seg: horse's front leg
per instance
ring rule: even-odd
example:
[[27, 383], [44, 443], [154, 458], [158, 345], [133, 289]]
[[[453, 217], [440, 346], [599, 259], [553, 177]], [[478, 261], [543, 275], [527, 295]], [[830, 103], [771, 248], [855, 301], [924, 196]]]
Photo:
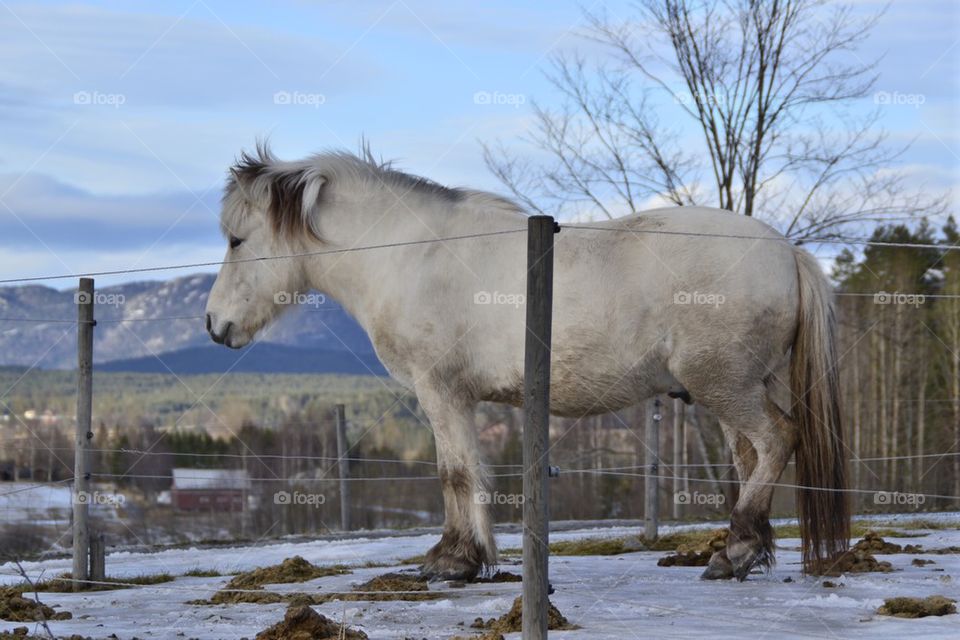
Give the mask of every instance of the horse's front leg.
[[439, 474], [443, 493], [445, 517], [441, 540], [428, 552], [422, 570], [430, 579], [449, 580], [472, 580], [482, 569], [496, 564], [497, 550], [492, 530], [485, 472], [480, 462], [479, 447], [474, 421], [474, 403], [456, 395], [452, 390], [431, 385], [425, 388], [417, 387], [418, 398], [429, 418], [435, 435]]

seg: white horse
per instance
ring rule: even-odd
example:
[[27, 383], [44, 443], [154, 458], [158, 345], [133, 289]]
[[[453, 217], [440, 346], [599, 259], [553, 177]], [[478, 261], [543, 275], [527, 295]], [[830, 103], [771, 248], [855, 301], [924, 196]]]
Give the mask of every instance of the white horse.
[[[592, 225], [565, 225], [555, 244], [553, 336], [550, 397], [552, 414], [577, 417], [618, 410], [664, 392], [702, 404], [718, 418], [734, 453], [742, 489], [732, 513], [729, 546], [712, 557], [704, 578], [745, 577], [754, 565], [769, 566], [773, 560], [773, 535], [768, 519], [773, 488], [793, 451], [797, 452], [798, 503], [807, 570], [847, 549], [850, 520], [845, 496], [845, 454], [839, 417], [833, 310], [829, 285], [814, 258], [759, 221], [722, 210], [687, 207], [657, 210]], [[317, 289], [339, 301], [365, 330], [391, 376], [414, 391], [434, 430], [446, 516], [441, 540], [428, 552], [423, 571], [433, 578], [472, 578], [498, 559], [488, 504], [476, 497], [487, 490], [474, 421], [474, 406], [482, 400], [521, 405], [525, 332], [526, 216], [514, 202], [485, 192], [450, 188], [397, 171], [365, 154], [325, 153], [294, 162], [278, 161], [265, 146], [233, 165], [223, 200], [222, 227], [230, 245], [207, 305], [206, 327], [215, 342], [240, 349], [287, 307], [277, 303], [277, 293]], [[514, 233], [425, 242], [502, 231]]]

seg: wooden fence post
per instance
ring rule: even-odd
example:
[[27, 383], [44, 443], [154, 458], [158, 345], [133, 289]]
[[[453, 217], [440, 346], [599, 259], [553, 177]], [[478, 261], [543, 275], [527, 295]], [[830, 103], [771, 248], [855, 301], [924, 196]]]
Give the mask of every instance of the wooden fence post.
[[81, 278], [75, 300], [78, 312], [78, 372], [75, 461], [73, 503], [73, 561], [72, 574], [74, 591], [80, 591], [88, 586], [83, 582], [89, 578], [89, 504], [92, 499], [90, 489], [89, 448], [93, 434], [91, 429], [92, 411], [92, 372], [95, 288], [93, 278]]
[[661, 409], [661, 402], [659, 396], [648, 402], [648, 410], [644, 435], [646, 465], [644, 518], [645, 524], [644, 538], [648, 541], [655, 540], [658, 535], [659, 489], [659, 424], [662, 418]]
[[684, 462], [685, 440], [684, 416], [685, 406], [683, 400], [676, 398], [673, 403], [673, 471], [674, 478], [672, 482], [673, 492], [673, 519], [680, 519], [683, 514], [683, 505], [678, 496], [686, 489], [685, 484], [687, 469]]
[[552, 216], [530, 216], [528, 221], [526, 310], [524, 377], [523, 481], [523, 566], [522, 633], [523, 640], [541, 640], [547, 638], [548, 618], [549, 500], [548, 482], [549, 470], [549, 397], [552, 320], [553, 262], [554, 235], [558, 228]]
[[105, 541], [103, 533], [91, 536], [89, 542], [89, 560], [90, 572], [89, 579], [92, 581], [104, 581], [106, 577], [105, 566]]
[[336, 404], [336, 426], [338, 457], [339, 486], [340, 490], [340, 506], [341, 528], [345, 531], [351, 530], [350, 513], [349, 474], [349, 466], [347, 458], [348, 452], [345, 413], [345, 406], [341, 404]]

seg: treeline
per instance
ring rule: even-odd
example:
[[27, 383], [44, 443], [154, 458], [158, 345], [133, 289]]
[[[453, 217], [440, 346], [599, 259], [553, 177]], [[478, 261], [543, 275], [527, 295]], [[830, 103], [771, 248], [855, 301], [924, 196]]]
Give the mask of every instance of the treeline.
[[[853, 459], [883, 458], [853, 465], [853, 476], [856, 486], [918, 494], [960, 495], [960, 353], [960, 251], [898, 246], [868, 246], [860, 256], [847, 249], [838, 258], [834, 275], [838, 285], [838, 311], [840, 326], [841, 377], [849, 445]], [[870, 240], [901, 245], [924, 244], [959, 245], [960, 233], [952, 216], [940, 231], [923, 222], [915, 228], [899, 225], [877, 227]]]

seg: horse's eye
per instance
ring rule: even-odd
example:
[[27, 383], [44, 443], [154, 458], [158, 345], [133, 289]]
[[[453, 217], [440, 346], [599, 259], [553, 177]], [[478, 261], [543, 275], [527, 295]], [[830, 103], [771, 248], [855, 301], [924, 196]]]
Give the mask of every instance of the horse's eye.
[[230, 236], [229, 241], [229, 245], [231, 249], [235, 249], [242, 244], [244, 240], [234, 236]]

